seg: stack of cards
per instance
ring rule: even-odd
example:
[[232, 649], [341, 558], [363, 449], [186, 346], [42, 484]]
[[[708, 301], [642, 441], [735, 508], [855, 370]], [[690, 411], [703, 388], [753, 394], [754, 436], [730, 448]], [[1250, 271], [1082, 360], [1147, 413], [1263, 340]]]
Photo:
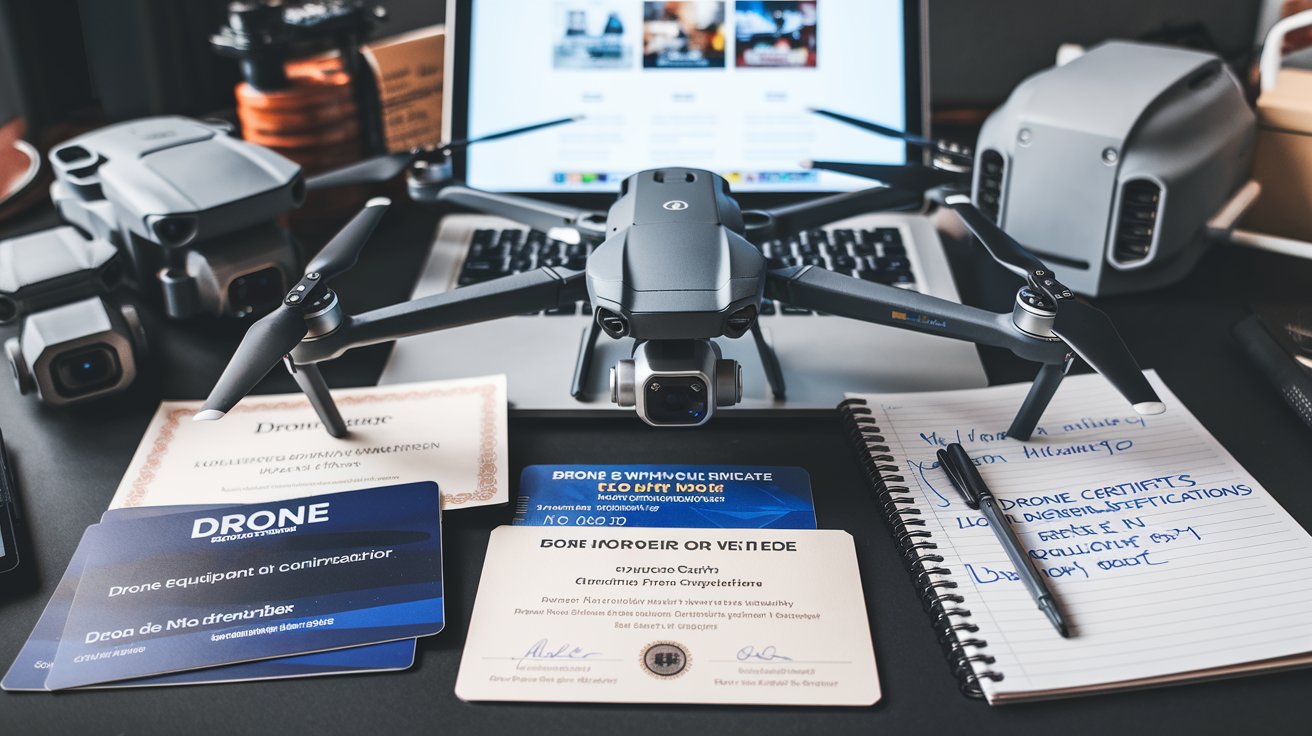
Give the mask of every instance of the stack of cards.
[[95, 686], [129, 687], [210, 683], [404, 669], [414, 662], [415, 638], [439, 633], [444, 622], [439, 491], [430, 481], [268, 503], [227, 506], [150, 507], [113, 510], [87, 530], [61, 582], [23, 649], [0, 685], [7, 690], [54, 690]]

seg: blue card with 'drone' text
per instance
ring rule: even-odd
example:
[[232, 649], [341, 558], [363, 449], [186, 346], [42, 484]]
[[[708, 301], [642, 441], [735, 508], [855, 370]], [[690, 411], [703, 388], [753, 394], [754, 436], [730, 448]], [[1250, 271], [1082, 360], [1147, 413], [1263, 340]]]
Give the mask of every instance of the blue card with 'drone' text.
[[435, 634], [443, 625], [440, 516], [440, 497], [435, 483], [418, 483], [359, 491], [105, 523], [90, 528], [83, 538], [83, 572], [45, 684], [55, 690], [250, 661], [340, 649]]
[[809, 474], [799, 467], [688, 465], [537, 465], [524, 468], [513, 525], [544, 526], [614, 526], [690, 528], [816, 529], [816, 523]]
[[[317, 653], [247, 662], [116, 682], [94, 687], [150, 687], [247, 681], [401, 670], [413, 666], [416, 640], [410, 639]], [[85, 561], [85, 548], [79, 547], [25, 644], [0, 683], [0, 688], [11, 691], [46, 691], [46, 678], [58, 648], [62, 632], [80, 580]], [[238, 508], [232, 505], [202, 506], [131, 507], [106, 511], [101, 523], [152, 517], [194, 511]]]

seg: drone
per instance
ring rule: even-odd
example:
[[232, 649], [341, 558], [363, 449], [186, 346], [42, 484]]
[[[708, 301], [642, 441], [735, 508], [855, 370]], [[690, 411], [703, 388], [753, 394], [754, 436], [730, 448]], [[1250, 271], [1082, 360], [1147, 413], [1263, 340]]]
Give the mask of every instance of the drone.
[[[970, 154], [962, 149], [828, 111], [814, 112], [931, 150], [931, 163], [901, 166], [811, 161], [811, 166], [876, 178], [880, 185], [771, 209], [743, 210], [723, 177], [697, 168], [667, 167], [641, 171], [623, 180], [618, 198], [605, 214], [462, 186], [449, 176], [449, 145], [434, 149], [448, 169], [435, 172], [421, 152], [374, 158], [308, 182], [311, 188], [385, 180], [409, 168], [409, 191], [419, 200], [458, 205], [596, 244], [582, 271], [549, 265], [358, 314], [348, 314], [329, 284], [352, 267], [391, 201], [375, 197], [321, 250], [277, 309], [253, 324], [195, 418], [205, 422], [222, 418], [281, 360], [307, 396], [329, 435], [342, 438], [348, 431], [317, 366], [352, 349], [413, 335], [570, 305], [585, 298], [596, 308], [576, 366], [575, 389], [591, 370], [591, 354], [601, 336], [635, 339], [632, 358], [619, 361], [610, 371], [611, 400], [656, 427], [697, 427], [743, 398], [741, 366], [723, 358], [716, 340], [752, 336], [773, 394], [782, 396], [786, 390], [781, 366], [763, 336], [758, 319], [763, 298], [848, 318], [1004, 348], [1041, 366], [1007, 433], [1027, 441], [1077, 355], [1104, 376], [1141, 415], [1166, 410], [1108, 317], [1076, 296], [1041, 262], [977, 208], [968, 193]], [[763, 242], [861, 213], [912, 206], [930, 190], [958, 216], [994, 259], [1024, 280], [1011, 311], [998, 313], [807, 265], [772, 268], [759, 247]]]

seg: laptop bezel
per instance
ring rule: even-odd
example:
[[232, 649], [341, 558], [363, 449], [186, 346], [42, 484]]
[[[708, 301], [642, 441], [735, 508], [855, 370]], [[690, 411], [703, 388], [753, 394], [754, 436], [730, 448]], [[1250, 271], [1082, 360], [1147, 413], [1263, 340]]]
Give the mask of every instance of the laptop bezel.
[[[471, 43], [471, 7], [476, 0], [447, 0], [443, 131], [446, 141], [466, 137], [468, 132], [469, 62]], [[926, 0], [903, 0], [904, 59], [907, 129], [928, 136], [928, 57]], [[604, 211], [616, 197], [614, 193], [535, 192], [509, 192], [528, 195], [576, 207]], [[748, 192], [734, 195], [744, 208], [771, 207], [835, 192], [800, 191], [796, 192]], [[466, 173], [464, 155], [453, 156], [453, 174], [458, 181], [463, 181]], [[927, 163], [927, 153], [908, 144], [906, 160]]]

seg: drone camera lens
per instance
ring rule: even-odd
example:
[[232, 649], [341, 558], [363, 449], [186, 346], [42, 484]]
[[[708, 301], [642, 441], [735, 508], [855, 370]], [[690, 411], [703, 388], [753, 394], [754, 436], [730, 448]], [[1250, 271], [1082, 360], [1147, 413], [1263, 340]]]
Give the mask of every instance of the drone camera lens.
[[57, 357], [53, 365], [53, 375], [56, 390], [64, 397], [71, 398], [82, 396], [113, 385], [122, 377], [122, 368], [117, 352], [107, 344], [99, 343], [94, 345], [73, 350]]
[[161, 243], [166, 246], [179, 246], [187, 243], [196, 235], [198, 224], [194, 219], [187, 217], [165, 217], [156, 220], [151, 224], [151, 228]]
[[286, 287], [281, 273], [277, 268], [269, 267], [235, 277], [228, 285], [228, 301], [230, 313], [238, 317], [246, 317], [265, 314], [278, 305], [282, 300]]
[[655, 425], [696, 425], [702, 423], [708, 416], [711, 398], [706, 382], [700, 376], [679, 376], [658, 375], [650, 377], [644, 387], [646, 416]]

